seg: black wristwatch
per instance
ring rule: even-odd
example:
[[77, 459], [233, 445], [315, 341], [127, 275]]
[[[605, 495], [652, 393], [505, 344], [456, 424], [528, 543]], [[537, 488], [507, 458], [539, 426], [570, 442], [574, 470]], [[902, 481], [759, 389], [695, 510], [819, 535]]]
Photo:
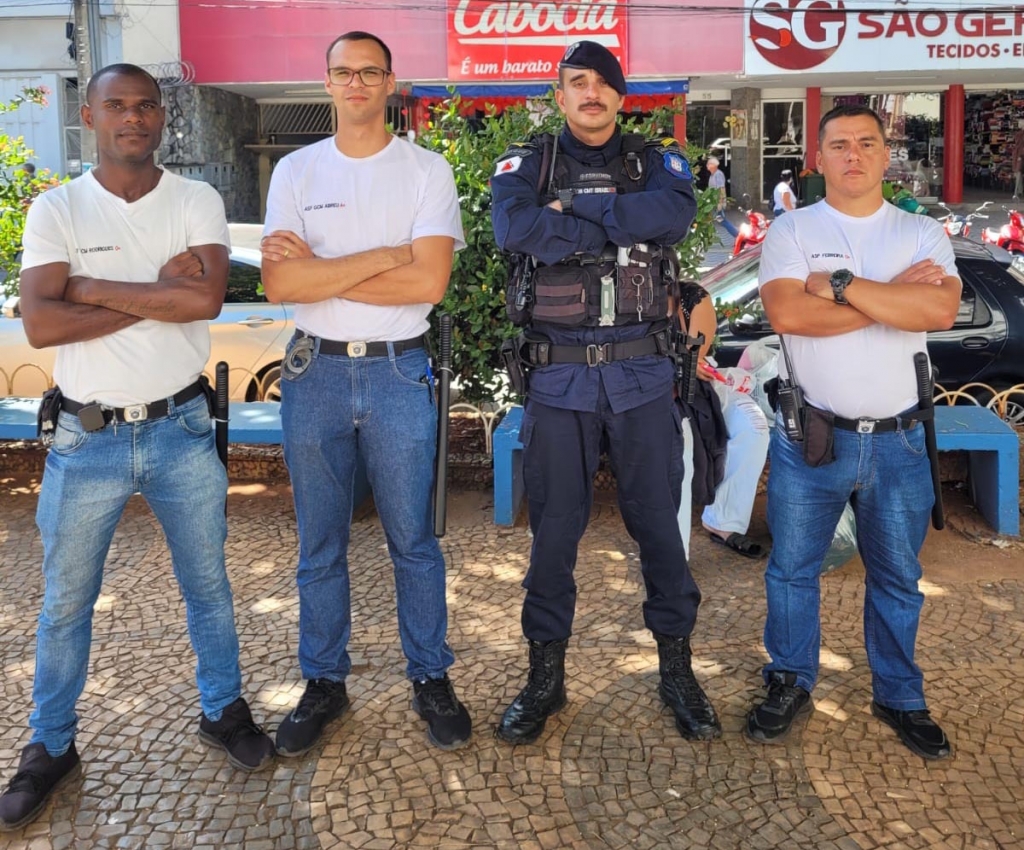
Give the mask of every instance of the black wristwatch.
[[559, 189], [557, 195], [557, 196], [561, 206], [561, 212], [564, 214], [572, 214], [572, 205], [575, 192], [571, 189]]
[[833, 294], [836, 303], [845, 305], [849, 303], [845, 298], [844, 293], [847, 287], [854, 278], [854, 274], [850, 271], [846, 269], [840, 269], [833, 272], [829, 279]]

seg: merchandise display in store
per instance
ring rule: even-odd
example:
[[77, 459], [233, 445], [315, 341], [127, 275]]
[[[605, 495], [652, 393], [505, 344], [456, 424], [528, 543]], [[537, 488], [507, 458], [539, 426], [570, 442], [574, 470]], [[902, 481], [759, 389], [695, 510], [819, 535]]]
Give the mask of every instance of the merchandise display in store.
[[1024, 90], [972, 94], [967, 97], [965, 107], [964, 173], [966, 181], [973, 185], [1012, 192], [1013, 182], [1011, 162], [1012, 154], [1011, 148], [1019, 120], [1024, 119]]

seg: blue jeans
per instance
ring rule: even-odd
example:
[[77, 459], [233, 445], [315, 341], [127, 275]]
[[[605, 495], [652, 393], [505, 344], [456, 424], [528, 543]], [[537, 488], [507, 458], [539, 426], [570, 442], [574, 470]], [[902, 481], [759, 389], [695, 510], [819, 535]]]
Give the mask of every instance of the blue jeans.
[[343, 681], [352, 669], [347, 647], [351, 634], [350, 580], [347, 553], [353, 509], [353, 485], [358, 456], [362, 455], [394, 567], [400, 639], [407, 661], [408, 678], [441, 678], [455, 658], [446, 642], [447, 622], [445, 561], [433, 533], [432, 500], [436, 446], [437, 413], [432, 386], [425, 380], [427, 358], [423, 348], [391, 356], [353, 358], [321, 354], [317, 340], [309, 367], [297, 374], [285, 365], [282, 372], [282, 421], [284, 453], [293, 488], [299, 539], [298, 587], [300, 604], [299, 659], [303, 677]]
[[765, 574], [768, 614], [763, 639], [771, 659], [764, 672], [787, 671], [797, 674], [797, 684], [810, 692], [817, 679], [820, 643], [820, 568], [847, 500], [851, 502], [856, 516], [858, 548], [866, 569], [864, 632], [875, 701], [893, 709], [912, 710], [925, 708], [922, 675], [913, 658], [923, 595], [917, 590], [921, 572], [918, 556], [926, 535], [934, 498], [922, 427], [872, 435], [835, 430], [835, 462], [813, 469], [804, 462], [801, 444], [791, 442], [778, 422], [771, 436], [768, 493], [768, 521], [774, 543]]
[[42, 742], [51, 755], [63, 754], [73, 741], [78, 719], [74, 706], [85, 685], [91, 644], [93, 608], [101, 589], [104, 563], [119, 519], [129, 498], [138, 492], [146, 499], [166, 535], [175, 574], [184, 600], [190, 640], [197, 657], [196, 673], [202, 710], [211, 719], [219, 719], [222, 710], [241, 695], [241, 683], [232, 596], [224, 564], [226, 473], [217, 456], [207, 401], [201, 396], [175, 408], [172, 399], [167, 417], [134, 424], [111, 424], [98, 431], [86, 432], [77, 417], [61, 412], [54, 443], [47, 458], [37, 513], [44, 551], [44, 598], [38, 626], [31, 743]]
[[738, 235], [738, 230], [729, 220], [724, 211], [720, 210], [716, 212], [714, 217], [716, 221], [724, 227], [724, 228], [734, 240]]

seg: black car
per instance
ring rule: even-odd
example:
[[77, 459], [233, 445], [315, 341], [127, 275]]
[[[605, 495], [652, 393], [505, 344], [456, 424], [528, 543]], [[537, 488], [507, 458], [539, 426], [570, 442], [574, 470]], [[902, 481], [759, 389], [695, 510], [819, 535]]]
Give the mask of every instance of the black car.
[[[928, 333], [928, 350], [943, 388], [949, 391], [977, 381], [1000, 391], [1024, 383], [1024, 272], [1012, 265], [1013, 257], [1003, 250], [957, 237], [952, 239], [958, 269], [963, 285], [960, 308], [952, 329]], [[735, 365], [745, 347], [758, 339], [776, 348], [779, 341], [765, 317], [758, 291], [758, 276], [761, 246], [754, 246], [705, 275], [701, 283], [711, 294], [722, 316], [722, 305], [728, 308], [718, 327], [718, 344], [713, 357], [723, 366]], [[1024, 395], [1012, 399], [1007, 419], [1024, 422], [1024, 399]], [[984, 388], [971, 388], [970, 392], [983, 403], [988, 402]]]

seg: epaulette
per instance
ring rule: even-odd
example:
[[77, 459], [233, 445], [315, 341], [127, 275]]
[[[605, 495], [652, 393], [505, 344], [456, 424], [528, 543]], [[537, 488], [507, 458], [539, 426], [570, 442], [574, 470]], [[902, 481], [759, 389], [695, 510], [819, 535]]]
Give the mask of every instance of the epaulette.
[[527, 141], [519, 141], [511, 143], [499, 157], [498, 162], [513, 156], [518, 156], [523, 157], [531, 155], [536, 152], [539, 148], [537, 141], [537, 136]]
[[657, 139], [647, 140], [646, 147], [652, 147], [656, 148], [661, 152], [674, 152], [685, 156], [685, 149], [674, 137], [665, 137]]

